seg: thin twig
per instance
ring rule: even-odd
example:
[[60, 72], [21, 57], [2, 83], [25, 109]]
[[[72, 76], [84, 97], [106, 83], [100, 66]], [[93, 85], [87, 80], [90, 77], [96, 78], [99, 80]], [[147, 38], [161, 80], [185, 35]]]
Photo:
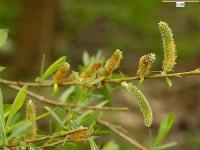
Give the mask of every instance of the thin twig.
[[[146, 79], [153, 79], [164, 78], [169, 77], [178, 78], [182, 78], [186, 76], [196, 75], [200, 75], [200, 70], [198, 69], [196, 69], [191, 71], [185, 72], [174, 73], [168, 74], [157, 74], [151, 75], [145, 78]], [[133, 77], [120, 78], [112, 79], [108, 79], [104, 81], [106, 82], [115, 83], [119, 83], [124, 81], [139, 80], [140, 80], [140, 77], [139, 76], [135, 76]]]
[[130, 137], [116, 128], [115, 126], [106, 121], [102, 120], [99, 119], [97, 122], [102, 125], [108, 128], [119, 136], [121, 137], [133, 145], [141, 150], [149, 150], [144, 146], [142, 145], [134, 139]]
[[[170, 77], [177, 78], [181, 78], [187, 76], [196, 75], [200, 75], [200, 68], [191, 71], [183, 72], [182, 72], [167, 74], [157, 74], [151, 75], [145, 78], [146, 79], [154, 79]], [[30, 82], [16, 81], [12, 81], [0, 78], [0, 83], [7, 85], [9, 85], [22, 86], [27, 85], [31, 87], [49, 87], [53, 86], [53, 83], [36, 82]], [[104, 80], [104, 82], [113, 83], [119, 83], [123, 81], [140, 80], [139, 76], [134, 76], [132, 77], [120, 78], [112, 79], [108, 79]], [[75, 85], [82, 84], [79, 82], [74, 81], [70, 82], [66, 82], [59, 86], [64, 86]]]
[[[55, 100], [52, 100], [43, 96], [37, 94], [29, 91], [26, 93], [31, 97], [35, 99], [40, 101], [41, 102], [52, 106], [65, 107], [69, 107], [74, 108], [81, 107], [83, 109], [97, 110], [104, 111], [128, 111], [128, 108], [126, 107], [105, 107], [89, 106], [79, 106], [75, 104], [67, 104], [59, 102]], [[12, 85], [8, 85], [8, 87], [13, 88], [11, 89], [19, 90], [20, 88], [20, 87]]]
[[8, 85], [9, 85], [24, 86], [25, 85], [33, 87], [48, 87], [54, 85], [52, 83], [48, 83], [38, 82], [30, 82], [16, 81], [12, 81], [0, 78], [0, 83]]
[[51, 148], [64, 143], [66, 142], [66, 139], [62, 140], [50, 143], [42, 146], [38, 147], [39, 150], [43, 150], [45, 148]]

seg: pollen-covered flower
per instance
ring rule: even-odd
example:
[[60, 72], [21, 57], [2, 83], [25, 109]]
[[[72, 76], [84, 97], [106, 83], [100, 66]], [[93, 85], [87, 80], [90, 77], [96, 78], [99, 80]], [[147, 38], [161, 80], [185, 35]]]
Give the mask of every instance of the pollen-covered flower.
[[159, 28], [161, 35], [163, 43], [164, 53], [164, 57], [162, 69], [163, 69], [163, 73], [167, 74], [165, 73], [169, 72], [174, 70], [173, 69], [176, 63], [176, 57], [177, 59], [176, 51], [176, 47], [175, 42], [173, 36], [173, 34], [170, 28], [167, 23], [160, 21], [159, 26]]
[[[37, 132], [37, 125], [36, 121], [35, 121], [31, 122], [31, 123], [30, 127], [27, 128], [25, 132], [25, 136], [24, 139], [27, 140], [34, 140], [36, 138]], [[26, 120], [28, 120], [32, 119], [36, 117], [36, 112], [35, 105], [32, 100], [31, 100], [27, 102], [26, 111]]]
[[106, 62], [105, 66], [104, 67], [103, 75], [106, 77], [108, 77], [112, 75], [112, 72], [118, 68], [121, 60], [123, 58], [123, 54], [122, 51], [118, 50], [116, 50], [111, 57], [112, 58], [109, 58]]
[[59, 68], [56, 72], [54, 77], [54, 81], [59, 84], [62, 84], [64, 81], [66, 73], [69, 71], [70, 67], [69, 63], [65, 63], [64, 65]]
[[95, 75], [102, 65], [101, 62], [95, 62], [95, 63], [89, 66], [81, 75], [82, 78], [90, 78], [94, 75]]
[[67, 139], [73, 141], [78, 141], [76, 142], [86, 140], [90, 138], [90, 134], [87, 128], [83, 127], [79, 128], [75, 130], [67, 136]]
[[127, 91], [136, 97], [138, 104], [143, 114], [144, 118], [144, 122], [147, 127], [150, 127], [152, 123], [153, 119], [152, 111], [150, 106], [146, 98], [142, 93], [137, 87], [130, 83], [124, 82], [122, 82], [121, 85], [127, 89]]
[[151, 54], [147, 54], [141, 57], [139, 61], [139, 67], [137, 73], [140, 77], [141, 81], [142, 80], [149, 75], [150, 69], [151, 68], [153, 63], [155, 62], [156, 58], [156, 57], [154, 53], [149, 53]]

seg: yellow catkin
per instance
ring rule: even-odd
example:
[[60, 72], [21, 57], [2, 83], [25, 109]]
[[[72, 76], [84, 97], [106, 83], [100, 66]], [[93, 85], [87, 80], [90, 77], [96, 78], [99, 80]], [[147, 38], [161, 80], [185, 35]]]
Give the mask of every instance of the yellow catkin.
[[86, 140], [90, 138], [90, 134], [87, 128], [80, 128], [71, 133], [67, 136], [67, 139], [71, 141], [81, 141]]
[[101, 62], [95, 62], [95, 63], [88, 67], [81, 75], [82, 78], [90, 78], [94, 75], [95, 75], [102, 65]]
[[13, 147], [10, 147], [10, 150], [19, 150], [19, 146], [14, 146], [12, 145], [16, 145], [19, 144], [19, 139], [17, 138], [11, 138], [10, 140], [9, 138], [8, 144], [11, 146], [13, 146]]
[[150, 127], [152, 123], [153, 119], [152, 111], [150, 106], [146, 98], [142, 93], [137, 87], [130, 83], [124, 82], [120, 83], [122, 84], [122, 86], [126, 88], [128, 92], [135, 96], [137, 100], [139, 106], [143, 114], [144, 118], [144, 122], [147, 127]]
[[[33, 121], [30, 126], [31, 127], [29, 127], [26, 129], [24, 139], [27, 140], [34, 140], [36, 138], [37, 134], [37, 125], [36, 121]], [[26, 120], [32, 119], [36, 117], [36, 112], [35, 105], [32, 100], [31, 100], [27, 102], [26, 111]]]
[[159, 26], [159, 28], [161, 35], [163, 43], [164, 53], [164, 58], [162, 68], [163, 69], [163, 73], [166, 74], [168, 72], [173, 71], [173, 69], [176, 63], [176, 57], [177, 59], [176, 51], [176, 47], [175, 42], [173, 36], [173, 34], [170, 27], [169, 27], [167, 23], [160, 21]]
[[112, 72], [118, 68], [121, 61], [123, 57], [123, 55], [122, 51], [118, 50], [116, 50], [113, 54], [110, 59], [107, 60], [105, 65], [104, 68], [103, 75], [106, 77], [108, 77], [112, 75]]
[[64, 65], [59, 68], [56, 72], [54, 77], [54, 81], [59, 84], [62, 84], [64, 82], [66, 73], [69, 71], [70, 67], [71, 66], [67, 63], [64, 64]]
[[139, 65], [137, 73], [140, 77], [141, 80], [145, 80], [143, 79], [148, 76], [150, 71], [150, 67], [151, 68], [153, 63], [155, 62], [156, 58], [155, 54], [153, 53], [149, 53], [151, 54], [147, 54], [141, 57], [139, 63]]

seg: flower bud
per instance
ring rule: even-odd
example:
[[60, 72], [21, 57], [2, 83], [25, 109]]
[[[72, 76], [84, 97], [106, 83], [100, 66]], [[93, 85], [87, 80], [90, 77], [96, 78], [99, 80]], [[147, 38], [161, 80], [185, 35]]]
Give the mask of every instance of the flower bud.
[[84, 78], [90, 78], [97, 73], [97, 72], [100, 68], [102, 64], [100, 62], [96, 62], [90, 66], [82, 73], [81, 77]]
[[106, 77], [108, 77], [112, 75], [112, 72], [118, 68], [121, 60], [123, 57], [123, 55], [121, 51], [120, 50], [116, 50], [113, 54], [111, 58], [107, 60], [105, 65], [104, 68], [103, 75]]
[[54, 82], [59, 83], [57, 84], [62, 84], [64, 81], [66, 73], [69, 71], [70, 67], [69, 63], [66, 63], [58, 69], [55, 74], [54, 78]]
[[150, 71], [150, 67], [151, 68], [153, 63], [155, 62], [156, 58], [155, 54], [153, 53], [149, 53], [151, 54], [147, 54], [141, 57], [139, 63], [139, 67], [137, 73], [140, 77], [141, 80], [145, 80], [143, 79], [148, 76]]

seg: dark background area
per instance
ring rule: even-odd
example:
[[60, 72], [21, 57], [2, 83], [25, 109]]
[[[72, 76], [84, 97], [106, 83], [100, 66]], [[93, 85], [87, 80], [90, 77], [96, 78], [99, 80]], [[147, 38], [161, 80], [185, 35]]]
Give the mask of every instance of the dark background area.
[[[0, 49], [0, 64], [8, 68], [1, 76], [11, 79], [34, 79], [39, 73], [42, 55], [45, 54], [48, 62], [51, 63], [60, 56], [66, 55], [73, 68], [77, 70], [79, 64], [82, 64], [82, 55], [84, 51], [88, 51], [91, 55], [97, 53], [100, 49], [105, 56], [109, 56], [115, 49], [119, 49], [123, 51], [124, 57], [120, 70], [130, 75], [136, 73], [138, 60], [144, 53], [154, 52], [157, 56], [158, 60], [154, 68], [156, 70], [161, 70], [161, 63], [163, 56], [163, 52], [162, 43], [157, 23], [161, 20], [167, 22], [173, 31], [177, 47], [178, 57], [175, 72], [188, 71], [200, 67], [200, 3], [187, 3], [185, 8], [176, 8], [174, 3], [162, 3], [161, 0], [154, 0], [150, 1], [144, 0], [44, 0], [0, 0], [0, 28], [9, 28], [9, 38], [5, 46]], [[191, 77], [193, 76], [182, 79], [173, 79], [173, 88], [168, 88], [164, 80], [158, 80], [146, 81], [142, 89], [145, 93], [151, 103], [154, 114], [154, 118], [153, 132], [157, 128], [161, 120], [168, 114], [172, 112], [176, 114], [177, 120], [168, 140], [174, 140], [178, 141], [178, 146], [174, 149], [187, 150], [196, 150], [200, 149], [200, 118], [200, 82], [199, 77]], [[133, 100], [123, 91], [119, 91], [113, 94], [113, 99], [118, 102], [132, 107], [130, 113], [115, 114], [115, 116], [106, 113], [105, 118], [115, 122], [121, 123], [124, 127], [130, 129], [131, 133], [142, 141], [148, 135], [148, 131], [144, 127], [141, 115], [137, 108], [132, 103]], [[122, 141], [122, 147], [126, 145], [131, 146]]]

